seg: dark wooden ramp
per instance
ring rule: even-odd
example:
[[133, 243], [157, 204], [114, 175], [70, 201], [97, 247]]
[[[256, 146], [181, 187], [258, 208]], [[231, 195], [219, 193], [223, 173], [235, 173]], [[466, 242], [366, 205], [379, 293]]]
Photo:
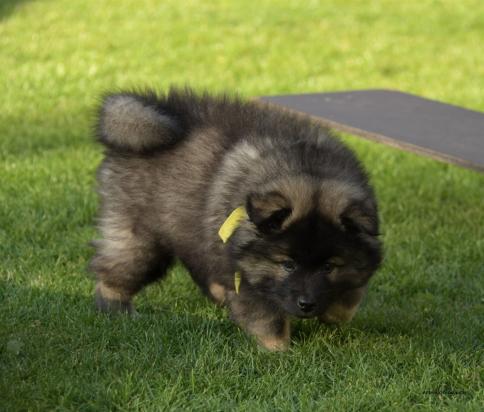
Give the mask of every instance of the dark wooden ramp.
[[347, 92], [260, 97], [263, 101], [312, 116], [324, 124], [334, 129], [358, 135], [393, 146], [484, 172], [484, 113], [478, 112], [396, 91], [386, 90], [363, 90]]

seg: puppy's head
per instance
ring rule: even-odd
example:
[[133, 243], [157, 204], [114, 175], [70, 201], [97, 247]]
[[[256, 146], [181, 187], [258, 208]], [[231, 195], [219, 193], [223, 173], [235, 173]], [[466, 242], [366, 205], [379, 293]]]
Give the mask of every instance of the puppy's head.
[[323, 321], [334, 322], [350, 320], [360, 303], [369, 280], [381, 262], [381, 245], [378, 239], [378, 222], [376, 202], [370, 189], [336, 180], [318, 182], [306, 177], [297, 177], [275, 182], [248, 196], [246, 206], [249, 221], [238, 232], [234, 240], [233, 250], [237, 267], [253, 292], [260, 294], [290, 314], [300, 317], [320, 317]]

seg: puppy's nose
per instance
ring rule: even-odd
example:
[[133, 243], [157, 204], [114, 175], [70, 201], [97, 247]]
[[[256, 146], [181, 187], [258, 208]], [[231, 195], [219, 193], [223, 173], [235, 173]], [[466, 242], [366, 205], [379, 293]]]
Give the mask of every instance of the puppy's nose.
[[315, 305], [315, 302], [311, 301], [311, 300], [304, 296], [300, 296], [298, 299], [297, 304], [300, 309], [304, 312], [309, 312], [314, 309]]

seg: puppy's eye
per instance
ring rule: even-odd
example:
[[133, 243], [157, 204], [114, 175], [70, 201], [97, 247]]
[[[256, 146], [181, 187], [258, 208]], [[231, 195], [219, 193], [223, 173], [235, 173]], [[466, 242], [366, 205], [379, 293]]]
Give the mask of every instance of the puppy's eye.
[[320, 269], [323, 274], [327, 274], [332, 272], [335, 266], [333, 263], [329, 262], [325, 262], [321, 267]]
[[296, 263], [294, 261], [288, 260], [282, 263], [282, 268], [283, 266], [284, 270], [290, 273], [295, 271], [297, 267]]

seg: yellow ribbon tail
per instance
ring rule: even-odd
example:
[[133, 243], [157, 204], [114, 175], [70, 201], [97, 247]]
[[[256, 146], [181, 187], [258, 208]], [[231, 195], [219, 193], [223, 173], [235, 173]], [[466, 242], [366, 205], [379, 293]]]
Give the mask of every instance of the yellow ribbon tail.
[[241, 281], [241, 274], [239, 272], [235, 272], [234, 277], [234, 282], [235, 290], [236, 294], [239, 294]]

